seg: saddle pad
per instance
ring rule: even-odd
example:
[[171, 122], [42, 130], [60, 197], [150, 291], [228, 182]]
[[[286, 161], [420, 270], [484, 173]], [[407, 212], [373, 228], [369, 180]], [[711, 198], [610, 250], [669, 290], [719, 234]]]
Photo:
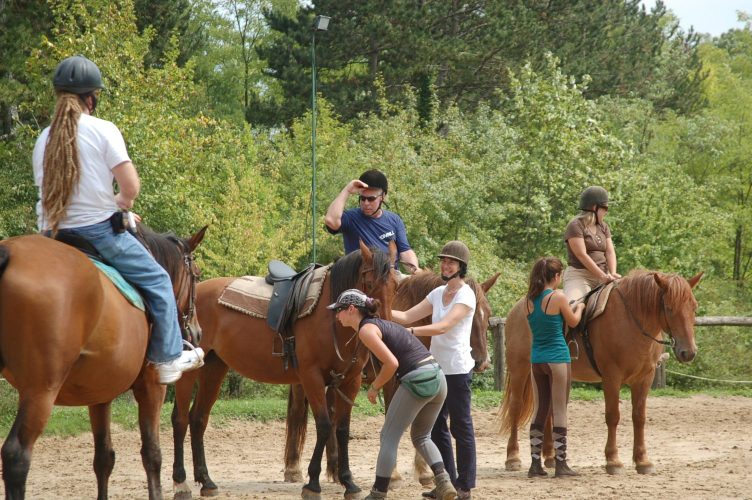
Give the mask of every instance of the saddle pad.
[[611, 292], [615, 286], [617, 282], [611, 282], [605, 286], [598, 292], [589, 298], [586, 306], [585, 315], [588, 322], [596, 318], [602, 314], [608, 301]]
[[116, 287], [127, 300], [135, 307], [145, 312], [145, 305], [143, 299], [137, 290], [128, 282], [122, 276], [115, 268], [95, 259], [90, 258], [91, 262], [95, 264], [98, 268]]
[[[267, 319], [268, 306], [273, 292], [273, 285], [267, 284], [264, 277], [250, 276], [244, 276], [235, 279], [224, 289], [218, 301], [221, 305], [253, 317]], [[331, 268], [331, 264], [315, 269], [305, 297], [305, 301], [297, 318], [302, 318], [312, 313], [318, 302], [326, 275]]]

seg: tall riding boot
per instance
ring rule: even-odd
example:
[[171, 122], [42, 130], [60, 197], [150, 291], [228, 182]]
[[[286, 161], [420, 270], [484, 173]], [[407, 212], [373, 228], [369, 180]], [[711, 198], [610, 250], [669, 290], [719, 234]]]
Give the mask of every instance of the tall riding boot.
[[434, 488], [435, 498], [442, 500], [455, 500], [457, 497], [457, 492], [455, 488], [452, 484], [448, 473], [445, 471], [434, 477], [435, 489]]
[[547, 473], [541, 463], [541, 449], [544, 436], [543, 427], [535, 424], [531, 424], [530, 431], [530, 440], [532, 461], [528, 473], [528, 477], [546, 477]]
[[556, 461], [555, 466], [555, 477], [559, 477], [578, 476], [579, 474], [571, 469], [566, 462], [567, 450], [567, 428], [563, 427], [553, 427], [553, 435]]

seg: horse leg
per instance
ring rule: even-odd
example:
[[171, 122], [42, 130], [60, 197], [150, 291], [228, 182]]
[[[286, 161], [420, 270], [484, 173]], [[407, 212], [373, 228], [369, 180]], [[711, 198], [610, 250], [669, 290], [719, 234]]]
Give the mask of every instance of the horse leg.
[[[334, 482], [338, 482], [339, 472], [338, 459], [339, 453], [337, 437], [337, 432], [333, 433], [331, 432], [325, 448], [327, 466], [327, 475], [328, 479]], [[331, 420], [334, 420], [335, 416], [335, 391], [330, 389], [326, 391], [327, 406]]]
[[521, 471], [521, 464], [519, 442], [519, 428], [527, 417], [524, 413], [531, 411], [533, 404], [533, 399], [529, 361], [525, 359], [520, 360], [512, 356], [511, 345], [507, 349], [507, 363], [508, 367], [507, 384], [505, 388], [505, 396], [508, 410], [509, 425], [508, 430], [510, 434], [507, 445], [507, 457], [505, 463], [505, 471]]
[[[349, 447], [350, 427], [352, 407], [350, 403], [340, 396], [336, 398], [335, 402], [336, 428], [336, 437], [339, 455], [338, 459], [339, 481], [345, 488], [344, 498], [347, 500], [359, 498], [362, 490], [353, 480], [349, 465]], [[344, 395], [352, 401], [356, 399], [360, 384], [360, 376], [346, 380], [340, 385], [340, 389]], [[334, 392], [332, 388], [329, 392]]]
[[316, 428], [316, 441], [312, 455], [309, 463], [308, 470], [309, 482], [304, 485], [301, 494], [302, 498], [307, 499], [316, 499], [320, 498], [321, 490], [320, 484], [321, 462], [325, 446], [331, 432], [332, 426], [330, 418], [327, 409], [319, 403], [318, 410], [311, 401], [311, 406], [314, 412], [314, 417]]
[[414, 457], [414, 470], [416, 474], [421, 485], [425, 487], [432, 486], [434, 485], [434, 475], [427, 464], [422, 456], [416, 451]]
[[618, 450], [616, 438], [617, 427], [620, 419], [619, 398], [620, 382], [604, 378], [603, 381], [603, 387], [605, 403], [606, 419], [608, 430], [608, 435], [605, 449], [606, 463], [606, 469], [608, 474], [618, 474], [624, 471], [623, 465], [618, 456]]
[[644, 434], [646, 419], [646, 403], [647, 397], [653, 376], [652, 374], [646, 378], [642, 382], [631, 386], [632, 409], [634, 439], [633, 452], [633, 460], [635, 464], [637, 472], [641, 474], [651, 474], [655, 472], [655, 468], [652, 462], [648, 458]]
[[23, 499], [25, 495], [25, 486], [31, 461], [33, 446], [47, 424], [54, 402], [56, 391], [55, 393], [47, 392], [40, 394], [19, 394], [19, 403], [17, 415], [9, 433], [0, 451], [2, 458], [2, 473], [5, 486], [6, 499], [10, 500]]
[[184, 443], [189, 423], [189, 409], [193, 391], [199, 370], [193, 370], [182, 375], [175, 385], [175, 392], [173, 408], [171, 415], [171, 419], [173, 431], [174, 455], [172, 476], [174, 489], [174, 500], [186, 500], [192, 498], [192, 492], [186, 480], [187, 476], [184, 466]]
[[300, 459], [307, 432], [308, 408], [308, 403], [301, 384], [296, 384], [289, 387], [286, 426], [286, 439], [284, 459], [285, 463], [284, 476], [284, 482], [303, 482], [304, 478], [300, 466]]
[[158, 383], [155, 377], [146, 375], [144, 369], [133, 386], [133, 393], [138, 405], [138, 417], [141, 440], [141, 455], [144, 468], [146, 472], [149, 495], [149, 500], [161, 500], [163, 496], [161, 485], [161, 471], [162, 459], [159, 438], [160, 415], [166, 392], [166, 387]]
[[544, 435], [541, 454], [546, 468], [554, 468], [556, 463], [554, 446], [553, 441], [553, 419], [552, 414], [549, 414], [544, 425]]
[[112, 444], [110, 428], [111, 416], [111, 403], [103, 403], [105, 404], [93, 405], [88, 408], [95, 449], [93, 466], [97, 480], [98, 499], [103, 500], [108, 498], [108, 482], [115, 463], [115, 453]]
[[209, 476], [204, 447], [204, 435], [208, 422], [210, 412], [219, 395], [222, 382], [229, 368], [215, 353], [211, 352], [205, 359], [205, 364], [199, 371], [199, 385], [189, 416], [192, 452], [194, 468], [194, 480], [202, 484], [200, 492], [201, 496], [218, 496], [218, 488]]

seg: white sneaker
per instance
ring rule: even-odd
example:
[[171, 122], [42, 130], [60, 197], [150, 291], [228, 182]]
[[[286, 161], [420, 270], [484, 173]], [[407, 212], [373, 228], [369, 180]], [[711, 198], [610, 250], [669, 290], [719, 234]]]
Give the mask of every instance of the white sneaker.
[[204, 351], [199, 347], [194, 349], [182, 351], [181, 355], [177, 358], [169, 362], [154, 364], [159, 374], [159, 380], [161, 384], [170, 384], [179, 380], [183, 372], [193, 370], [201, 367], [204, 363]]

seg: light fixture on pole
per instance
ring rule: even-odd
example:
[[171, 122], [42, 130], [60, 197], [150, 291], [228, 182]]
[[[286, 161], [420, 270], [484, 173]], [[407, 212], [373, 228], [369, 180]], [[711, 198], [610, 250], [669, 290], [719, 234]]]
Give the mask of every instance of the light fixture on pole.
[[315, 36], [317, 31], [327, 31], [330, 19], [328, 16], [319, 15], [315, 17], [312, 27], [311, 59], [312, 65], [312, 83], [311, 106], [311, 122], [312, 129], [311, 133], [312, 155], [312, 252], [312, 263], [316, 263], [316, 116], [317, 112], [316, 105], [316, 72], [315, 49]]

